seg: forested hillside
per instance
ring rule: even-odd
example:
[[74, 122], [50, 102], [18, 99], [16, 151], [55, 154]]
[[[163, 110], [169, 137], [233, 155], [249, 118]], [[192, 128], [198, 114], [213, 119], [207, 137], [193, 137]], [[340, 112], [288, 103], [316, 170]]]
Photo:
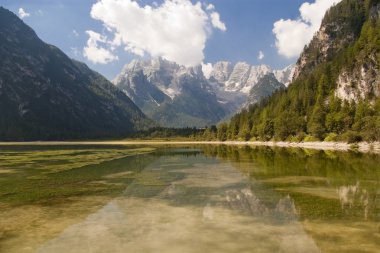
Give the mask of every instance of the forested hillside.
[[228, 124], [221, 124], [215, 134], [219, 140], [235, 139], [248, 140], [277, 140], [300, 141], [322, 140], [331, 141], [339, 140], [352, 142], [364, 140], [369, 141], [380, 140], [380, 28], [380, 0], [344, 0], [327, 12], [320, 29], [315, 35], [312, 41], [304, 50], [296, 66], [295, 79], [287, 90], [280, 90], [268, 99], [234, 116]]
[[124, 93], [118, 89], [104, 77], [88, 68], [85, 64], [74, 61], [69, 58], [59, 49], [40, 40], [34, 31], [14, 14], [0, 6], [0, 141], [33, 140], [58, 140], [96, 138], [118, 138], [154, 125]]

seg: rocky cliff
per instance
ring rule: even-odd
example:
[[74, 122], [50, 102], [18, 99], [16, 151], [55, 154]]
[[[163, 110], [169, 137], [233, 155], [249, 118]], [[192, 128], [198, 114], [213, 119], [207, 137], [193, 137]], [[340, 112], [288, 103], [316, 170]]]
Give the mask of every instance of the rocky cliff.
[[369, 141], [380, 140], [380, 0], [343, 0], [334, 6], [326, 13], [319, 31], [315, 35], [310, 44], [306, 46], [296, 65], [293, 80], [286, 90], [277, 92], [263, 103], [258, 104], [250, 108], [249, 112], [245, 111], [233, 117], [228, 128], [224, 128], [230, 134], [231, 138], [242, 136], [246, 139], [252, 138], [264, 140], [274, 139], [278, 140], [301, 141], [320, 140], [357, 142], [362, 140]]
[[123, 70], [114, 81], [115, 85], [125, 92], [149, 117], [166, 127], [203, 127], [207, 125], [215, 124], [236, 108], [227, 101], [221, 101], [216, 95], [213, 89], [203, 74], [201, 66], [188, 68], [160, 58], [150, 60], [144, 61], [135, 60], [125, 66]]
[[[162, 125], [168, 127], [202, 127], [215, 124], [240, 110], [244, 104], [249, 104], [248, 96], [253, 88], [265, 75], [272, 73], [274, 78], [280, 80], [286, 84], [290, 82], [293, 70], [293, 65], [281, 70], [272, 70], [267, 65], [252, 66], [247, 63], [241, 62], [234, 65], [229, 62], [217, 62], [214, 66], [209, 78], [205, 77], [200, 66], [194, 67], [186, 67], [160, 58], [149, 60], [135, 60], [126, 65], [113, 83], [118, 87], [135, 102], [144, 113]], [[255, 97], [260, 100], [261, 93], [268, 97], [268, 91], [274, 89], [261, 85], [253, 91], [258, 93]]]

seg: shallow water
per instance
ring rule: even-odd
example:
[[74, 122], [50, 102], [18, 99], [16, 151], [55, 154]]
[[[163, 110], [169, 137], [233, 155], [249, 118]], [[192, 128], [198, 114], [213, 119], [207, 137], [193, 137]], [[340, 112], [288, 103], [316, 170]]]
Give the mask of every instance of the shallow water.
[[142, 148], [76, 146], [72, 147], [5, 147], [0, 149], [0, 252], [190, 252], [380, 252], [380, 156], [371, 154], [346, 153], [258, 147], [208, 146], [191, 147]]

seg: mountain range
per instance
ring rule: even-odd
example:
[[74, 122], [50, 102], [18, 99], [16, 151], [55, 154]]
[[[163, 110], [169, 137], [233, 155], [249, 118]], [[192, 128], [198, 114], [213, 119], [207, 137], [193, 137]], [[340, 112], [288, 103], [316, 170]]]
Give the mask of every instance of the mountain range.
[[[237, 112], [249, 102], [248, 98], [250, 94], [255, 93], [259, 94], [252, 103], [258, 102], [263, 98], [272, 94], [279, 87], [264, 83], [269, 79], [265, 77], [270, 74], [278, 81], [287, 86], [290, 82], [293, 74], [294, 66], [290, 66], [282, 70], [273, 70], [267, 65], [252, 66], [244, 62], [239, 62], [235, 65], [229, 62], [217, 62], [208, 77], [205, 76], [200, 65], [195, 67], [186, 67], [162, 58], [157, 58], [150, 60], [135, 60], [127, 64], [113, 82], [119, 88], [138, 105], [141, 110], [149, 117], [165, 127], [202, 127], [215, 124]], [[258, 82], [261, 81], [260, 88], [253, 89]], [[260, 91], [265, 88], [265, 92]]]
[[187, 67], [159, 58], [148, 60], [135, 60], [125, 66], [113, 83], [83, 64], [67, 57], [61, 50], [40, 40], [34, 31], [10, 11], [0, 7], [0, 140], [57, 140], [125, 137], [132, 133], [160, 125], [166, 127], [202, 127], [228, 121], [213, 129], [212, 135], [220, 139], [309, 141], [314, 140], [372, 141], [380, 139], [380, 0], [343, 0], [326, 12], [319, 31], [305, 48], [296, 64], [281, 70], [274, 70], [265, 65], [253, 66], [244, 62], [232, 63], [223, 61], [213, 64], [212, 70], [205, 75], [201, 66]]
[[[113, 84], [105, 78], [82, 63], [71, 59], [55, 46], [47, 44], [37, 37], [35, 32], [13, 13], [1, 7], [0, 12], [1, 25], [0, 30], [0, 140], [46, 140], [108, 138], [118, 138], [137, 131], [160, 125], [166, 127], [202, 127], [215, 124], [239, 111], [250, 102], [256, 103], [280, 87], [265, 83], [268, 74], [287, 85], [292, 77], [293, 66], [279, 71], [270, 69], [267, 65], [255, 66], [242, 62], [235, 64], [227, 62], [216, 62], [209, 76], [205, 77], [201, 66], [187, 67], [159, 58], [146, 61], [135, 60], [126, 65]], [[261, 84], [253, 90], [263, 77]]]

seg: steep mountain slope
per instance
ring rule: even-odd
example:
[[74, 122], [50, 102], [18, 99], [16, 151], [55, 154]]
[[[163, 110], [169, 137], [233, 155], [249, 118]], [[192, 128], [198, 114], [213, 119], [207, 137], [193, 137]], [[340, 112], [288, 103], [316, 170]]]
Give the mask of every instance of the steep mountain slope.
[[293, 79], [295, 71], [295, 65], [291, 65], [281, 70], [274, 70], [273, 72], [276, 78], [279, 82], [284, 84], [286, 87], [290, 84]]
[[259, 79], [258, 83], [254, 86], [253, 86], [245, 103], [243, 107], [247, 108], [252, 105], [256, 104], [260, 102], [271, 95], [276, 91], [280, 89], [285, 89], [286, 87], [284, 84], [279, 82], [275, 76], [274, 73], [269, 73]]
[[334, 95], [342, 100], [351, 102], [358, 103], [362, 100], [368, 100], [374, 102], [375, 98], [379, 97], [380, 93], [380, 39], [380, 26], [379, 22], [380, 12], [380, 4], [367, 7], [366, 16], [367, 21], [363, 24], [360, 36], [354, 46], [350, 50], [351, 56], [348, 56], [349, 60], [347, 62], [340, 70], [337, 80], [337, 88]]
[[221, 62], [218, 62], [214, 65], [211, 73], [209, 79], [214, 82], [216, 82], [222, 84], [228, 81], [231, 75], [233, 70], [234, 70], [234, 65], [233, 67], [232, 63], [224, 61], [219, 61]]
[[242, 105], [246, 103], [250, 90], [258, 83], [259, 79], [269, 73], [276, 73], [279, 79], [287, 83], [291, 78], [291, 72], [294, 68], [291, 66], [281, 71], [272, 71], [269, 67], [264, 65], [258, 66], [252, 66], [246, 63], [241, 62], [234, 65], [228, 62], [217, 62], [214, 66], [209, 79], [205, 77], [200, 66], [187, 68], [161, 58], [145, 61], [135, 60], [125, 66], [122, 71], [114, 81], [114, 84], [124, 91], [141, 109], [144, 113], [162, 125], [168, 127], [203, 127], [207, 125], [217, 124], [221, 120], [229, 117], [241, 109]]
[[[170, 99], [174, 94], [170, 92], [170, 88], [166, 89], [164, 85], [162, 90], [158, 88], [159, 85], [154, 85], [148, 80], [152, 80], [156, 74], [150, 75], [145, 72], [145, 67], [142, 62], [134, 61], [129, 64], [125, 66], [122, 72], [123, 74], [118, 76], [114, 82], [119, 85], [122, 90], [132, 99], [135, 104], [144, 110], [144, 108], [150, 108], [157, 105], [161, 104], [165, 101]], [[158, 83], [161, 82], [158, 80], [154, 80]], [[171, 80], [169, 78], [168, 82], [169, 84]], [[166, 77], [163, 75], [159, 77]]]
[[135, 60], [125, 66], [122, 72], [114, 81], [115, 85], [121, 89], [150, 117], [164, 126], [169, 127], [203, 127], [207, 125], [215, 124], [229, 113], [231, 113], [234, 108], [219, 100], [209, 83], [204, 76], [201, 67], [187, 68], [160, 58], [147, 61], [141, 61]]
[[364, 0], [359, 0], [355, 1], [350, 1], [343, 4], [339, 4], [330, 9], [326, 14], [319, 30], [310, 43], [305, 49], [298, 60], [295, 68], [294, 79], [296, 79], [301, 75], [307, 75], [319, 64], [330, 60], [343, 51], [351, 44], [356, 41], [360, 33], [365, 18], [364, 9]]
[[26, 25], [14, 14], [0, 6], [0, 140], [30, 140], [80, 138], [100, 138], [121, 136], [143, 128], [151, 123], [131, 100], [106, 79], [83, 64], [70, 59], [56, 47], [46, 44], [38, 38], [34, 31]]
[[359, 141], [364, 140], [369, 141], [380, 140], [380, 0], [343, 0], [327, 12], [320, 29], [311, 42], [305, 49], [297, 63], [295, 69], [294, 80], [287, 90], [277, 92], [264, 102], [251, 107], [250, 109], [234, 116], [228, 127], [224, 126], [219, 129], [228, 133], [219, 136], [227, 136], [232, 139], [239, 138], [252, 138], [266, 140], [272, 139], [285, 140], [301, 140], [307, 135], [306, 139]]
[[234, 65], [229, 62], [217, 62], [213, 67], [213, 69], [210, 74], [209, 81], [212, 83], [217, 83], [214, 86], [219, 88], [219, 90], [230, 92], [236, 92], [245, 94], [249, 94], [251, 90], [258, 82], [261, 78], [270, 73], [273, 73], [278, 81], [286, 85], [286, 86], [291, 82], [293, 75], [295, 66], [291, 65], [282, 70], [272, 70], [269, 66], [265, 65], [253, 66], [247, 63], [243, 62], [239, 62]]
[[[223, 101], [227, 101], [235, 107], [238, 108], [234, 113], [259, 101], [272, 94], [273, 93], [268, 94], [268, 90], [273, 92], [277, 89], [272, 89], [272, 87], [266, 87], [266, 83], [270, 86], [272, 85], [267, 82], [268, 78], [257, 87], [256, 87], [262, 78], [270, 74], [274, 74], [275, 80], [287, 86], [291, 82], [294, 71], [294, 65], [291, 65], [281, 70], [272, 70], [269, 66], [265, 65], [252, 66], [244, 62], [239, 62], [234, 65], [229, 62], [217, 62], [214, 66], [209, 78], [209, 81], [218, 97]], [[229, 118], [234, 115], [228, 115]]]

